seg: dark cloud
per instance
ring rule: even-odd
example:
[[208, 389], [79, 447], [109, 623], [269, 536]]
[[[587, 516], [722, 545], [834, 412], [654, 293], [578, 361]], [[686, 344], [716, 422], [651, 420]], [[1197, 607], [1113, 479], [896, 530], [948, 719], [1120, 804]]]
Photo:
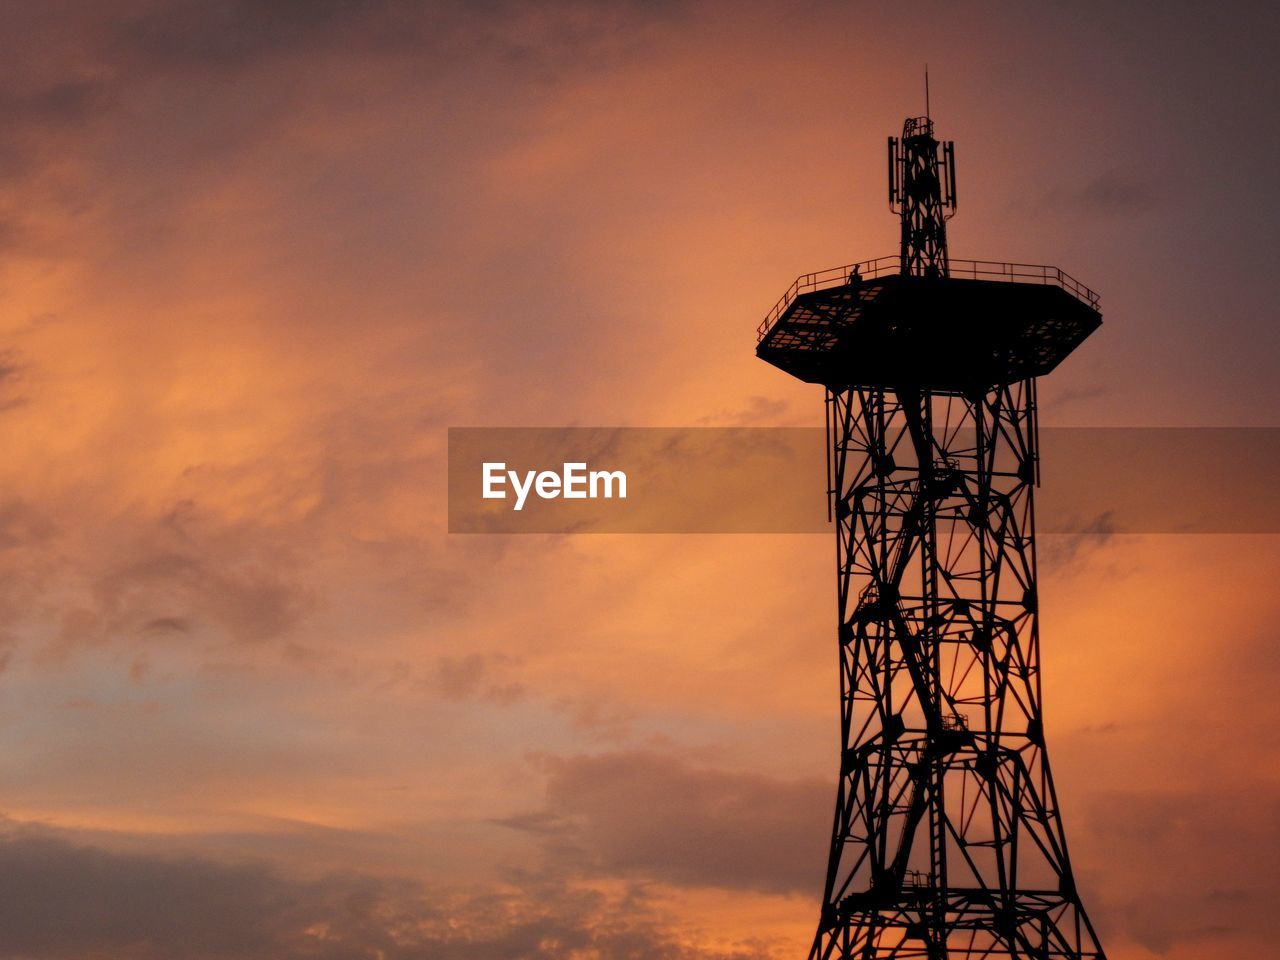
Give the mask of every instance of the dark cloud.
[[0, 504], [0, 550], [28, 547], [47, 542], [56, 532], [56, 526], [50, 518], [32, 504], [22, 500], [11, 500]]
[[80, 554], [74, 562], [65, 560], [69, 534], [18, 502], [0, 509], [0, 561], [17, 576], [31, 580], [31, 570], [45, 572], [24, 590], [0, 591], [0, 599], [19, 620], [34, 594], [44, 602], [57, 593], [57, 629], [38, 650], [37, 658], [59, 660], [78, 651], [107, 644], [163, 643], [173, 639], [200, 636], [207, 640], [249, 644], [289, 640], [315, 600], [279, 544], [255, 531], [223, 527], [207, 538], [194, 538], [165, 520], [145, 524], [134, 517], [120, 526], [107, 521], [93, 532], [114, 547], [103, 553], [81, 540], [75, 545]]
[[[0, 182], [37, 174], [46, 161], [56, 158], [70, 144], [83, 141], [86, 132], [99, 117], [111, 109], [116, 94], [110, 81], [94, 79], [55, 80], [21, 89], [20, 77], [17, 84], [0, 84], [0, 121], [7, 133], [0, 145]], [[7, 252], [37, 245], [38, 237], [31, 226], [16, 216], [6, 215], [0, 222], [0, 251]], [[69, 73], [77, 68], [68, 63]]]
[[1086, 211], [1101, 215], [1118, 216], [1132, 216], [1146, 212], [1156, 206], [1158, 199], [1150, 184], [1142, 179], [1115, 171], [1109, 171], [1094, 178], [1077, 191], [1073, 199]]
[[147, 633], [170, 633], [183, 634], [188, 632], [191, 627], [190, 622], [180, 617], [157, 617], [144, 624], [142, 630]]
[[[277, 0], [267, 4], [246, 0], [207, 4], [198, 0], [169, 0], [116, 20], [105, 33], [105, 48], [119, 60], [144, 69], [191, 71], [238, 69], [267, 59], [329, 52], [409, 55], [421, 59], [479, 45], [492, 47], [509, 63], [534, 63], [546, 59], [548, 38], [555, 49], [584, 52], [613, 34], [620, 23], [667, 14], [683, 5], [674, 3], [644, 3], [628, 0], [607, 3], [567, 0], [551, 4], [527, 5], [514, 0], [488, 0], [480, 3], [449, 0], [409, 4], [386, 0]], [[511, 24], [526, 24], [528, 36], [507, 30]], [[537, 23], [554, 22], [555, 29], [544, 34]]]
[[1068, 518], [1060, 531], [1039, 537], [1037, 545], [1037, 560], [1043, 570], [1061, 574], [1068, 568], [1078, 568], [1080, 562], [1103, 550], [1113, 541], [1116, 531], [1112, 514], [1108, 511], [1093, 516], [1085, 521], [1075, 517]]
[[439, 690], [443, 695], [451, 699], [464, 699], [476, 695], [484, 676], [486, 664], [483, 655], [475, 653], [458, 657], [443, 657], [438, 660], [434, 674], [434, 679]]
[[158, 5], [142, 14], [118, 21], [113, 35], [118, 50], [153, 66], [172, 65], [187, 69], [203, 66], [229, 67], [242, 65], [268, 55], [302, 47], [351, 31], [394, 11], [396, 4], [355, 0], [279, 0], [266, 4], [242, 0], [221, 3], [175, 2]]
[[48, 829], [9, 823], [0, 828], [0, 954], [32, 960], [93, 960], [124, 957], [153, 960], [410, 960], [549, 960], [579, 953], [622, 960], [754, 960], [766, 955], [751, 948], [717, 954], [694, 949], [669, 931], [638, 888], [615, 898], [557, 880], [522, 877], [497, 892], [429, 889], [408, 881], [348, 873], [315, 880], [289, 879], [262, 863], [230, 864], [199, 858], [162, 858], [78, 845]]
[[1063, 409], [1080, 402], [1105, 397], [1112, 391], [1108, 386], [1099, 384], [1086, 387], [1068, 387], [1058, 390], [1053, 382], [1049, 380], [1049, 388], [1045, 392], [1047, 396], [1043, 395], [1037, 396], [1038, 404], [1042, 414], [1047, 411], [1055, 414]]
[[356, 952], [334, 951], [320, 936], [306, 932], [317, 925], [338, 930], [335, 940], [350, 951], [352, 937], [372, 932], [367, 921], [395, 897], [386, 887], [363, 878], [349, 877], [304, 884], [287, 882], [259, 865], [228, 866], [196, 859], [158, 859], [75, 846], [45, 831], [9, 828], [0, 842], [0, 947], [5, 955], [38, 958], [128, 956], [149, 957], [375, 956], [376, 940]]
[[0, 116], [8, 125], [31, 126], [65, 126], [84, 122], [94, 110], [101, 107], [104, 89], [101, 84], [84, 79], [55, 83], [26, 92], [3, 91], [0, 95]]
[[1043, 191], [1037, 196], [1031, 196], [1010, 202], [1010, 211], [1016, 214], [1051, 215], [1057, 218], [1080, 216], [1111, 218], [1131, 218], [1145, 214], [1159, 206], [1159, 196], [1148, 181], [1137, 175], [1119, 170], [1106, 170], [1086, 180], [1063, 184]]
[[499, 661], [493, 657], [478, 653], [472, 653], [459, 656], [445, 656], [438, 658], [425, 686], [447, 699], [458, 701], [479, 698], [501, 703], [510, 703], [524, 696], [526, 688], [520, 683], [500, 680], [501, 668]]
[[[0, 386], [10, 386], [24, 373], [24, 365], [16, 352], [11, 350], [0, 350]], [[0, 220], [0, 251], [8, 247], [12, 239], [12, 225]], [[12, 404], [13, 398], [6, 400], [0, 401], [0, 408], [6, 407]]]
[[308, 602], [303, 588], [259, 562], [173, 550], [147, 553], [114, 566], [97, 584], [96, 592], [99, 609], [111, 626], [140, 624], [145, 630], [187, 628], [191, 619], [203, 621], [238, 641], [253, 642], [278, 638], [288, 633], [298, 621]]
[[1280, 880], [1274, 861], [1280, 817], [1280, 795], [1274, 787], [1233, 790], [1224, 784], [1206, 783], [1202, 789], [1111, 792], [1096, 794], [1085, 809], [1083, 843], [1105, 848], [1108, 871], [1087, 881], [1100, 892], [1092, 908], [1103, 935], [1127, 937], [1160, 954], [1179, 946], [1235, 941], [1231, 937], [1243, 937], [1269, 946], [1280, 940], [1280, 913], [1271, 908], [1280, 895]]
[[791, 408], [790, 402], [758, 395], [753, 395], [746, 398], [746, 402], [735, 409], [727, 409], [697, 418], [694, 423], [700, 426], [777, 426], [782, 422], [798, 420], [803, 424], [813, 420], [812, 410], [800, 411], [798, 416]]
[[543, 837], [554, 856], [604, 874], [650, 878], [680, 885], [817, 895], [825, 864], [826, 831], [835, 785], [824, 780], [785, 780], [695, 766], [673, 757], [651, 752], [622, 752], [545, 760], [549, 776], [545, 810], [504, 819], [504, 825]]

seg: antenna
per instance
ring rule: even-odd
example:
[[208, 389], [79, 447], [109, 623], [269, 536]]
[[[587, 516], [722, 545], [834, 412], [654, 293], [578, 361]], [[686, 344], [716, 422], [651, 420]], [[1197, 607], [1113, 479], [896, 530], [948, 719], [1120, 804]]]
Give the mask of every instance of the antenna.
[[[935, 140], [931, 116], [906, 118], [901, 138], [888, 138], [888, 193], [890, 209], [901, 217], [901, 272], [906, 275], [949, 275], [945, 224], [955, 213], [956, 201], [954, 142]], [[927, 66], [925, 76], [926, 107], [930, 107]]]
[[926, 62], [924, 75], [925, 81], [926, 112], [925, 116], [931, 118], [929, 87], [929, 81], [928, 66]]

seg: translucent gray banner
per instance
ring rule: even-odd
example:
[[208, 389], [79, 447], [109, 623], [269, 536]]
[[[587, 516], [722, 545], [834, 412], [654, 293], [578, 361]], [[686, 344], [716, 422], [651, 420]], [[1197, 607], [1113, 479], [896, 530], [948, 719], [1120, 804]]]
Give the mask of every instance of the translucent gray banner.
[[[826, 493], [826, 440], [822, 428], [450, 428], [448, 437], [449, 533], [828, 533]], [[1036, 495], [1038, 532], [1046, 533], [1280, 533], [1280, 499], [1274, 487], [1280, 460], [1280, 428], [1046, 428], [1041, 431], [1041, 486]]]

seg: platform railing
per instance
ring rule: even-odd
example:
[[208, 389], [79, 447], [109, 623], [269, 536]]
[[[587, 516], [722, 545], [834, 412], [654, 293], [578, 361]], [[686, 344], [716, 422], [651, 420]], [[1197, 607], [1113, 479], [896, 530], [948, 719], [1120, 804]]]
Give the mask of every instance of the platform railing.
[[[949, 275], [953, 278], [961, 278], [1051, 284], [1059, 287], [1096, 310], [1100, 299], [1098, 294], [1056, 266], [989, 261], [949, 259]], [[848, 264], [802, 275], [796, 279], [757, 328], [758, 341], [762, 341], [795, 299], [804, 293], [846, 285], [855, 274], [864, 281], [902, 272], [899, 256], [889, 256]]]

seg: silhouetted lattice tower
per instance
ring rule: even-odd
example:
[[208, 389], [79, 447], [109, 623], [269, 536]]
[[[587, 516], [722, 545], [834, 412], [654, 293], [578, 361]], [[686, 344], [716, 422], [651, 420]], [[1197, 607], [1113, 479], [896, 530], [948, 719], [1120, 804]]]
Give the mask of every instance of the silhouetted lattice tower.
[[1097, 296], [1056, 268], [948, 259], [945, 221], [955, 210], [954, 146], [936, 141], [930, 116], [907, 119], [901, 139], [889, 139], [890, 203], [901, 215], [901, 254], [800, 277], [760, 327], [757, 356], [802, 380], [825, 386], [831, 448], [829, 492], [838, 534], [838, 594], [843, 750], [832, 843], [821, 918], [809, 958], [1104, 958], [1077, 893], [1043, 740], [1033, 500], [1038, 471], [1035, 378], [1050, 372], [1101, 323]]

